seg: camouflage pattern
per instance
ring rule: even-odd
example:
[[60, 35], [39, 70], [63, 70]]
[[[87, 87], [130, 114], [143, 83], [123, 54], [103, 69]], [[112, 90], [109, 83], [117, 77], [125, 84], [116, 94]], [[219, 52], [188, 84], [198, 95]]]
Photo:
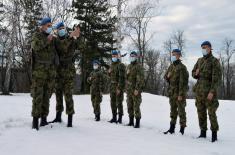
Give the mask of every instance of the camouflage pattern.
[[[206, 131], [207, 129], [207, 110], [208, 112], [211, 125], [211, 130], [214, 131], [218, 131], [219, 127], [216, 114], [217, 109], [219, 106], [219, 104], [217, 96], [217, 90], [219, 86], [221, 79], [221, 67], [218, 59], [217, 59], [211, 54], [208, 55], [201, 58], [199, 58], [192, 71], [192, 74], [193, 78], [197, 79], [197, 82], [194, 87], [193, 90], [196, 94], [196, 105], [198, 114], [199, 124], [201, 130]], [[212, 100], [210, 102], [207, 98], [207, 97], [210, 92], [214, 95]], [[196, 75], [196, 70], [199, 69], [199, 75]]]
[[[188, 88], [188, 82], [189, 74], [185, 65], [183, 64], [182, 64], [181, 60], [178, 60], [176, 61], [170, 65], [164, 77], [167, 81], [169, 84], [168, 91], [170, 106], [170, 112], [171, 124], [176, 124], [177, 120], [177, 116], [179, 116], [180, 120], [180, 124], [182, 127], [186, 127], [186, 114], [185, 110], [186, 104], [186, 99]], [[178, 96], [182, 96], [182, 100], [178, 101]]]
[[[126, 73], [126, 78], [127, 82], [126, 86], [127, 98], [127, 104], [129, 117], [131, 118], [135, 117], [136, 119], [140, 119], [141, 117], [141, 113], [140, 106], [142, 101], [142, 97], [141, 95], [144, 85], [144, 70], [142, 66], [136, 61], [128, 65]], [[139, 92], [138, 95], [134, 95], [134, 91], [136, 90]]]
[[47, 117], [49, 112], [49, 100], [54, 90], [54, 86], [55, 82], [54, 81], [56, 73], [55, 69], [55, 65], [58, 64], [58, 59], [54, 44], [54, 40], [53, 39], [50, 43], [47, 39], [48, 35], [42, 32], [35, 32], [32, 38], [32, 45], [31, 43], [32, 51], [32, 80], [31, 91], [31, 95], [33, 99], [32, 114], [33, 117]]
[[105, 86], [104, 82], [105, 78], [105, 75], [101, 70], [97, 69], [99, 70], [95, 70], [90, 73], [90, 75], [87, 80], [90, 85], [90, 90], [92, 105], [94, 110], [94, 114], [96, 115], [100, 115], [101, 111], [100, 108], [100, 104], [102, 101], [102, 92], [104, 92], [104, 88]]
[[62, 112], [64, 111], [63, 100], [63, 95], [66, 103], [66, 113], [67, 115], [71, 115], [75, 113], [74, 108], [74, 103], [72, 95], [73, 92], [74, 80], [76, 73], [74, 62], [75, 50], [77, 46], [77, 41], [71, 38], [65, 37], [63, 38], [58, 38], [56, 41], [56, 49], [58, 53], [59, 57], [60, 63], [57, 69], [56, 84], [56, 111], [58, 112]]
[[[111, 82], [110, 87], [110, 92], [111, 104], [112, 114], [115, 115], [118, 113], [120, 115], [123, 115], [123, 103], [122, 103], [124, 98], [125, 80], [125, 71], [126, 69], [124, 64], [119, 61], [117, 62], [112, 62], [110, 69], [110, 78]], [[120, 94], [117, 95], [116, 92], [118, 90], [120, 90]], [[117, 111], [118, 109], [118, 112]]]

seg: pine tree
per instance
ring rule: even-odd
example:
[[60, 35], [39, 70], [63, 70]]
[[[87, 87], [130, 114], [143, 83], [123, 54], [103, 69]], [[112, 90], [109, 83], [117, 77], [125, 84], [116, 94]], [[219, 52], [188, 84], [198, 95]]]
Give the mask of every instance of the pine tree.
[[88, 84], [87, 84], [86, 80], [92, 68], [91, 63], [93, 59], [98, 59], [104, 62], [111, 57], [110, 53], [113, 48], [113, 44], [117, 41], [113, 37], [113, 33], [115, 30], [115, 25], [117, 20], [116, 17], [111, 15], [111, 13], [108, 2], [107, 0], [96, 0], [98, 1], [90, 0], [73, 0], [72, 6], [75, 11], [75, 17], [80, 23], [79, 25], [82, 33], [82, 37], [83, 47], [84, 47], [81, 51], [82, 55], [80, 63], [82, 75], [82, 85], [81, 92], [86, 94], [89, 90]]

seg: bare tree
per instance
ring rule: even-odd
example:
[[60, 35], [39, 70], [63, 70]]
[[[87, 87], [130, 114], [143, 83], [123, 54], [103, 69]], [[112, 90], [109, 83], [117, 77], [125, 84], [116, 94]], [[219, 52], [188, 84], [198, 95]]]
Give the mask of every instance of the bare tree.
[[71, 10], [70, 12], [69, 10], [72, 4], [71, 1], [65, 0], [44, 0], [44, 6], [43, 4], [44, 10], [44, 16], [47, 16], [52, 18], [52, 21], [55, 21], [60, 20], [65, 22], [66, 23], [70, 23], [72, 18], [71, 14]]
[[173, 44], [175, 43], [171, 40], [173, 39], [170, 39], [166, 40], [163, 44], [164, 51], [165, 51], [169, 57], [168, 58], [168, 59], [171, 64], [171, 53], [173, 49]]
[[169, 66], [168, 55], [164, 54], [162, 56], [161, 54], [159, 69], [158, 68], [159, 76], [160, 77], [157, 77], [159, 81], [159, 83], [161, 90], [160, 94], [164, 96], [168, 95], [167, 94], [167, 83], [164, 78], [165, 72], [166, 74], [167, 69]]
[[172, 36], [172, 40], [174, 44], [177, 48], [181, 50], [182, 54], [182, 56], [185, 56], [184, 48], [185, 48], [186, 41], [184, 33], [184, 30], [178, 30], [174, 32], [173, 32]]
[[145, 58], [146, 77], [145, 84], [145, 91], [156, 94], [162, 95], [166, 95], [167, 85], [166, 81], [164, 79], [164, 75], [167, 69], [168, 65], [168, 55], [166, 54], [161, 54], [159, 50], [147, 50]]
[[160, 52], [158, 51], [152, 50], [148, 50], [146, 53], [145, 60], [145, 64], [147, 68], [147, 71], [145, 83], [146, 88], [152, 90], [156, 90], [156, 80], [157, 72], [156, 74], [157, 68], [156, 70], [157, 66], [158, 62], [159, 64]]
[[[222, 76], [223, 89], [225, 89], [227, 90], [223, 92], [226, 92], [226, 98], [229, 99], [230, 99], [232, 94], [231, 93], [232, 80], [235, 75], [234, 74], [234, 70], [233, 72], [232, 66], [231, 64], [233, 60], [232, 59], [235, 52], [235, 50], [233, 46], [233, 42], [235, 42], [231, 39], [227, 38], [225, 40], [224, 38], [223, 45], [224, 45], [221, 55], [220, 53], [220, 58], [223, 71]], [[226, 88], [225, 87], [226, 85]]]
[[6, 68], [5, 75], [3, 79], [3, 93], [5, 94], [9, 94], [9, 88], [15, 89], [17, 76], [16, 78], [15, 75], [15, 71], [18, 70], [24, 70], [24, 74], [27, 75], [27, 81], [25, 84], [24, 82], [24, 87], [22, 87], [24, 90], [28, 88], [26, 83], [30, 80], [30, 64], [29, 66], [30, 55], [28, 46], [28, 42], [26, 39], [26, 32], [25, 27], [26, 23], [24, 21], [24, 16], [28, 15], [22, 4], [23, 0], [18, 0], [10, 1], [6, 0], [4, 4], [4, 8], [6, 12], [4, 22], [6, 24], [4, 30], [1, 34], [1, 43], [4, 47], [2, 52], [6, 61], [2, 61], [2, 67]]
[[126, 29], [127, 27], [125, 34], [130, 37], [135, 46], [138, 50], [141, 56], [140, 59], [142, 65], [144, 64], [145, 54], [147, 50], [149, 41], [153, 37], [153, 33], [148, 37], [147, 35], [148, 25], [152, 18], [157, 16], [156, 13], [158, 2], [154, 4], [149, 1], [142, 1], [136, 5], [129, 13], [128, 17], [124, 17], [125, 19], [126, 25]]
[[183, 30], [176, 30], [178, 31], [173, 31], [172, 36], [171, 34], [170, 38], [163, 42], [163, 48], [166, 53], [167, 53], [169, 62], [171, 63], [171, 53], [174, 48], [177, 48], [181, 50], [182, 54], [183, 57], [185, 54], [184, 52], [186, 41], [185, 37], [184, 32]]
[[117, 11], [117, 48], [120, 49], [121, 49], [121, 43], [123, 39], [123, 34], [122, 30], [123, 22], [122, 14], [123, 10], [122, 8], [124, 7], [122, 6], [127, 4], [125, 3], [129, 0], [118, 0]]
[[6, 11], [8, 15], [7, 21], [8, 20], [10, 24], [9, 29], [10, 27], [9, 36], [10, 41], [8, 50], [6, 50], [6, 71], [4, 80], [3, 93], [3, 94], [8, 95], [10, 92], [10, 84], [12, 69], [11, 71], [13, 64], [14, 56], [14, 52], [15, 48], [17, 45], [17, 27], [18, 17], [17, 17], [19, 13], [18, 5], [18, 1], [17, 0], [13, 0], [11, 4], [5, 5], [3, 4]]
[[225, 82], [225, 59], [222, 52], [220, 52], [219, 55], [219, 59], [221, 64], [222, 76], [222, 82], [220, 83], [222, 83], [220, 92], [222, 99], [225, 99], [226, 98], [225, 94], [226, 96], [226, 91], [225, 87], [226, 89]]

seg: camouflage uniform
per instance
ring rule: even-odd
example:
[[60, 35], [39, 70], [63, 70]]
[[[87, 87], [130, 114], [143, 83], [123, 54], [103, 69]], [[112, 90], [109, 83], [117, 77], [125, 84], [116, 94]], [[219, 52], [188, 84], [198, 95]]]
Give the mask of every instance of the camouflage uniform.
[[[170, 105], [170, 112], [171, 124], [175, 125], [177, 120], [177, 116], [179, 115], [181, 128], [182, 127], [186, 127], [186, 114], [185, 110], [186, 104], [186, 97], [188, 89], [188, 81], [189, 75], [187, 69], [185, 65], [181, 63], [181, 60], [178, 60], [176, 61], [170, 65], [164, 77], [167, 81], [169, 84], [168, 92]], [[178, 100], [178, 96], [182, 96], [182, 100], [180, 101]], [[168, 76], [169, 74], [169, 78]]]
[[[111, 83], [110, 86], [110, 92], [111, 104], [112, 114], [115, 115], [117, 114], [117, 110], [118, 108], [118, 113], [119, 115], [123, 115], [123, 104], [122, 104], [124, 96], [123, 95], [125, 87], [125, 65], [119, 61], [117, 62], [112, 62], [110, 76]], [[120, 90], [120, 94], [118, 96], [116, 93], [117, 89]]]
[[66, 113], [67, 115], [71, 115], [75, 113], [74, 110], [74, 102], [72, 97], [74, 82], [74, 80], [76, 73], [74, 62], [75, 50], [77, 41], [71, 38], [65, 37], [63, 38], [58, 38], [56, 41], [56, 49], [57, 49], [60, 61], [60, 64], [57, 69], [56, 84], [56, 111], [61, 113], [64, 109], [63, 104], [63, 96], [64, 96], [66, 104]]
[[[130, 118], [136, 117], [134, 118], [139, 119], [141, 118], [141, 114], [140, 105], [142, 101], [141, 93], [144, 85], [144, 70], [142, 66], [136, 61], [134, 62], [132, 62], [129, 66], [128, 64], [126, 75], [127, 82], [126, 89], [127, 95], [127, 99], [128, 113]], [[134, 91], [136, 90], [140, 93], [136, 96], [134, 95]]]
[[[211, 124], [211, 130], [213, 131], [217, 131], [219, 130], [219, 126], [217, 120], [216, 111], [219, 105], [219, 103], [217, 97], [217, 89], [218, 89], [221, 78], [221, 67], [218, 59], [217, 59], [211, 54], [208, 55], [201, 58], [199, 58], [192, 71], [192, 74], [193, 78], [197, 79], [197, 82], [194, 87], [193, 90], [196, 94], [196, 104], [198, 115], [200, 129], [203, 131], [207, 131], [207, 109], [208, 111], [209, 117]], [[213, 93], [214, 96], [211, 102], [207, 98], [207, 94], [208, 96], [209, 92]], [[196, 70], [199, 69], [199, 73], [198, 77], [196, 74]]]
[[104, 79], [104, 73], [98, 69], [90, 73], [90, 75], [88, 79], [87, 80], [90, 85], [90, 91], [92, 104], [94, 111], [95, 116], [100, 115], [101, 111], [100, 108], [100, 104], [102, 101], [102, 92], [104, 92], [104, 86], [105, 88]]
[[58, 59], [54, 44], [54, 40], [53, 39], [50, 43], [47, 38], [48, 35], [42, 32], [37, 32], [33, 34], [32, 43], [32, 75], [31, 96], [33, 97], [32, 116], [37, 118], [42, 117], [47, 117], [49, 112], [49, 100], [53, 92], [54, 86], [54, 81], [56, 73], [55, 68], [55, 64], [58, 64]]

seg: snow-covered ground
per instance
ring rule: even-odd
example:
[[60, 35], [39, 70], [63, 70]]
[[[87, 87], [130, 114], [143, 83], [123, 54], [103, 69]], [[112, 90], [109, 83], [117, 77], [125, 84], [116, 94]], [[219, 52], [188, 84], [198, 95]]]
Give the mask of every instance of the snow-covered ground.
[[[74, 96], [76, 114], [74, 117], [74, 128], [66, 128], [67, 118], [65, 114], [63, 116], [64, 123], [45, 127], [37, 131], [31, 129], [31, 97], [27, 94], [15, 94], [12, 96], [0, 96], [0, 155], [77, 155], [165, 155], [233, 155], [235, 148], [235, 101], [220, 101], [220, 106], [218, 110], [218, 119], [220, 126], [220, 130], [218, 134], [219, 141], [213, 144], [210, 142], [211, 134], [209, 130], [207, 139], [199, 139], [195, 138], [199, 135], [199, 130], [196, 110], [194, 100], [187, 100], [187, 109], [188, 125], [184, 136], [180, 135], [179, 130], [179, 125], [177, 125], [176, 134], [172, 135], [164, 135], [163, 132], [169, 128], [169, 109], [168, 98], [149, 94], [143, 94], [141, 129], [136, 129], [122, 125], [111, 124], [107, 122], [111, 117], [111, 113], [109, 101], [109, 96], [105, 95], [101, 106], [102, 110], [101, 122], [95, 122], [93, 112], [89, 95], [82, 95]], [[53, 119], [55, 115], [55, 95], [51, 100], [49, 120]], [[128, 117], [127, 113], [126, 102], [124, 102], [124, 107], [125, 113], [124, 120], [124, 124], [128, 122]]]

